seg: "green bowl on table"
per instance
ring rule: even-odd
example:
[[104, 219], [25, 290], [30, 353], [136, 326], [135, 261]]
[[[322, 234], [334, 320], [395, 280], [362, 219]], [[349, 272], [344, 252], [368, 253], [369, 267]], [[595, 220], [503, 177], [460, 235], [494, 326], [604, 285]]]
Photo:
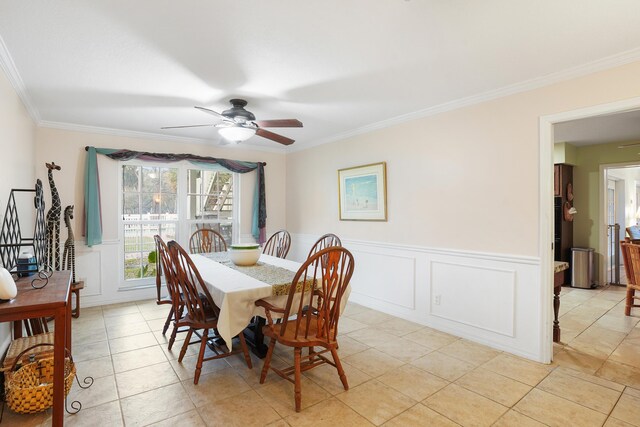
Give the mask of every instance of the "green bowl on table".
[[261, 253], [260, 244], [231, 244], [228, 251], [230, 260], [237, 266], [251, 266], [256, 264], [260, 257]]

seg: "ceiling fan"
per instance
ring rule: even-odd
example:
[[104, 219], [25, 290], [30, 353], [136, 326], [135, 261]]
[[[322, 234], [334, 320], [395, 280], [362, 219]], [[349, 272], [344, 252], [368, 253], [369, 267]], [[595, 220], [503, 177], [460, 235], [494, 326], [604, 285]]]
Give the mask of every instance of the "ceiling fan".
[[218, 123], [193, 125], [163, 127], [160, 129], [174, 129], [181, 128], [213, 126], [217, 128], [221, 136], [229, 141], [240, 142], [247, 140], [255, 134], [262, 137], [286, 145], [294, 144], [294, 140], [284, 136], [265, 129], [267, 127], [303, 127], [303, 123], [296, 119], [257, 120], [254, 114], [244, 108], [247, 104], [247, 101], [243, 99], [231, 99], [230, 101], [232, 108], [225, 110], [220, 113], [204, 107], [194, 106], [199, 110], [214, 116], [222, 121]]

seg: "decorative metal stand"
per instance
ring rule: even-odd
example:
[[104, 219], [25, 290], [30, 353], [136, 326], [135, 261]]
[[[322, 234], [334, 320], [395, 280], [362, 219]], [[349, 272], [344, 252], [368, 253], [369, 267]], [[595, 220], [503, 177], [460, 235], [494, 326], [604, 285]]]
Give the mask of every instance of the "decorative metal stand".
[[[0, 261], [5, 268], [15, 274], [18, 270], [18, 258], [22, 248], [31, 248], [35, 259], [19, 266], [27, 271], [33, 270], [38, 272], [37, 276], [32, 282], [33, 288], [42, 288], [46, 285], [51, 274], [49, 270], [42, 267], [44, 263], [46, 250], [46, 244], [45, 207], [42, 182], [38, 179], [34, 189], [11, 189], [0, 234]], [[23, 236], [18, 215], [18, 207], [16, 201], [16, 194], [29, 193], [34, 193], [35, 222], [33, 238]]]

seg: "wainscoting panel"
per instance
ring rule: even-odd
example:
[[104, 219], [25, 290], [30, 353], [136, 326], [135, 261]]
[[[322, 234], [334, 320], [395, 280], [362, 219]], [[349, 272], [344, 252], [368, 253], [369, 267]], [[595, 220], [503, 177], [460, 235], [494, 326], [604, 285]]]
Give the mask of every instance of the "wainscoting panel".
[[[549, 362], [549, 355], [543, 353], [543, 341], [551, 334], [551, 319], [542, 319], [540, 264], [539, 258], [486, 253], [471, 252], [343, 239], [343, 245], [353, 253], [356, 264], [350, 301], [483, 344], [537, 361]], [[303, 262], [309, 249], [320, 235], [293, 234], [289, 259]]]
[[101, 269], [102, 262], [101, 257], [101, 252], [97, 251], [88, 251], [84, 250], [76, 253], [76, 280], [85, 282], [85, 288], [81, 291], [83, 297], [102, 295]]
[[430, 303], [432, 314], [451, 321], [502, 334], [514, 338], [515, 278], [515, 270], [499, 270], [482, 266], [454, 264], [439, 262], [431, 262], [431, 278], [432, 290]]

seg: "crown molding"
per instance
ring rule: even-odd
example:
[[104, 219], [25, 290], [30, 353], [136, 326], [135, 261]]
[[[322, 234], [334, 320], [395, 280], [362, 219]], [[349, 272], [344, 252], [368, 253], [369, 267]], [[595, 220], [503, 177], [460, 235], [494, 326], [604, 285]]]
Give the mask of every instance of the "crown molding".
[[0, 35], [0, 65], [10, 83], [20, 98], [28, 113], [32, 119], [37, 125], [40, 121], [40, 114], [31, 101], [29, 97], [25, 86], [18, 72], [14, 62], [6, 46], [2, 37]]
[[150, 140], [201, 144], [206, 145], [223, 148], [230, 148], [236, 150], [249, 150], [285, 154], [284, 149], [243, 144], [228, 144], [222, 145], [210, 140], [198, 138], [184, 137], [148, 132], [144, 132], [103, 127], [91, 126], [78, 124], [48, 121], [39, 121], [38, 127], [97, 134]]
[[597, 72], [624, 65], [640, 60], [640, 48], [637, 48], [558, 72], [506, 86], [467, 97], [440, 104], [420, 110], [374, 123], [329, 137], [311, 142], [302, 147], [290, 147], [286, 152], [295, 152], [338, 141], [379, 130], [410, 121], [431, 116], [469, 106], [547, 86]]

